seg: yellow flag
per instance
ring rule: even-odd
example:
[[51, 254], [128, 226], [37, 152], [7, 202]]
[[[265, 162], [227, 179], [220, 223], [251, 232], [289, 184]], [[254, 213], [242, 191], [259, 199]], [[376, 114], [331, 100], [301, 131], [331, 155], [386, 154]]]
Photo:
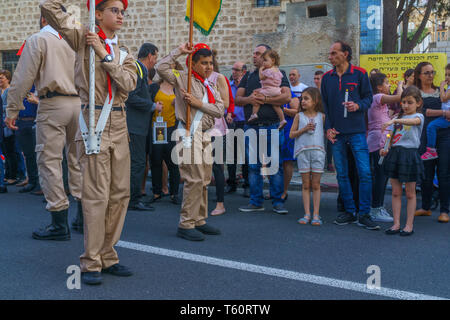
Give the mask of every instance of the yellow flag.
[[[222, 0], [194, 0], [194, 26], [202, 32], [203, 34], [208, 36], [215, 24], [221, 9]], [[186, 21], [189, 21], [190, 15], [190, 0], [187, 0]]]

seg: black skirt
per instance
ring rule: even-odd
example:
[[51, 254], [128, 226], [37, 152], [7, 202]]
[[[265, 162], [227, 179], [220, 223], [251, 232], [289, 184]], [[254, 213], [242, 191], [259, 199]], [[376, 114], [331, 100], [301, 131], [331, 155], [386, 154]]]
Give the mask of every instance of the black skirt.
[[417, 149], [411, 148], [405, 148], [400, 146], [398, 147], [392, 147], [388, 154], [384, 160], [383, 164], [384, 170], [385, 175], [391, 178], [399, 180], [401, 182], [418, 182], [424, 178], [424, 166]]

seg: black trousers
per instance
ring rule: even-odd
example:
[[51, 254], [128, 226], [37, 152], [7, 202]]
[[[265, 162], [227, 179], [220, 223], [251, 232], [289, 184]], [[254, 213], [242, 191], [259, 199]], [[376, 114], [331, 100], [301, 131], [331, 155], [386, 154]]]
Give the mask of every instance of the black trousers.
[[15, 141], [16, 137], [14, 133], [12, 136], [6, 137], [3, 138], [3, 143], [2, 150], [5, 157], [5, 179], [15, 179], [17, 178], [18, 168], [18, 159], [19, 161], [15, 148]]
[[36, 154], [35, 150], [36, 142], [36, 130], [37, 129], [33, 128], [34, 121], [22, 121], [18, 120], [16, 124], [19, 128], [16, 134], [16, 138], [17, 138], [22, 149], [25, 159], [27, 174], [29, 180], [28, 183], [34, 185], [39, 185], [39, 177], [37, 164], [36, 159]]
[[[233, 141], [234, 149], [234, 155], [233, 164], [227, 164], [228, 174], [228, 185], [235, 187], [238, 183], [236, 175], [237, 167], [237, 138], [234, 138], [234, 143]], [[248, 164], [244, 163], [246, 164], [242, 164], [242, 172], [244, 180], [244, 184], [243, 186], [244, 188], [249, 187], [248, 172]], [[228, 127], [231, 129], [237, 130], [238, 129], [244, 129], [245, 122], [243, 121], [239, 121], [241, 122], [234, 122]], [[245, 149], [243, 151], [245, 154]], [[244, 153], [244, 157], [245, 159], [245, 155]], [[247, 161], [247, 159], [244, 160]]]
[[382, 207], [384, 203], [384, 199], [388, 178], [384, 173], [383, 166], [378, 164], [380, 157], [379, 150], [369, 153], [370, 158], [370, 162], [372, 175], [372, 201], [371, 208], [377, 208]]
[[130, 134], [130, 158], [131, 162], [130, 175], [130, 201], [129, 205], [132, 206], [138, 203], [141, 196], [141, 191], [142, 181], [144, 176], [146, 163], [146, 146], [147, 138], [148, 137], [134, 134]]
[[425, 178], [421, 183], [422, 209], [429, 210], [431, 206], [432, 199], [433, 181], [437, 169], [437, 172], [439, 187], [440, 213], [449, 213], [450, 185], [450, 134], [441, 134], [437, 140], [437, 151], [439, 158], [434, 160], [430, 160], [424, 161]]
[[180, 178], [179, 168], [172, 160], [171, 154], [173, 149], [176, 145], [176, 141], [171, 141], [172, 133], [176, 130], [177, 126], [174, 126], [167, 129], [168, 144], [153, 144], [151, 148], [151, 153], [150, 157], [151, 161], [151, 168], [152, 178], [153, 194], [162, 195], [162, 173], [163, 169], [162, 164], [163, 160], [166, 164], [168, 169], [169, 175], [169, 191], [170, 195], [178, 195], [179, 190]]

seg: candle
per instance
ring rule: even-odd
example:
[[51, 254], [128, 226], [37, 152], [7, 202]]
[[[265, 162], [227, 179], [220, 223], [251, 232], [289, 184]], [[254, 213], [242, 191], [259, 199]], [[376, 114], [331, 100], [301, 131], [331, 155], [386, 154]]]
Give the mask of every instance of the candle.
[[[386, 138], [385, 144], [383, 149], [384, 151], [388, 151], [388, 150], [390, 143], [391, 139], [391, 135], [387, 133]], [[378, 163], [380, 165], [382, 165], [384, 158], [384, 156], [381, 156]]]
[[[345, 96], [345, 103], [349, 102], [348, 101], [348, 89], [346, 89]], [[347, 118], [347, 108], [344, 104], [344, 118]]]

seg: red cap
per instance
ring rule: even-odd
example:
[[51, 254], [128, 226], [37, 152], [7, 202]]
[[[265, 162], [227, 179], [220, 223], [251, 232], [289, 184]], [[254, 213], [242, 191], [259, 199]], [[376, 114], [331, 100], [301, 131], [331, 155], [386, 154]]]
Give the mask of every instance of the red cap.
[[[125, 11], [126, 10], [128, 6], [128, 0], [121, 0], [124, 6]], [[100, 4], [105, 1], [107, 0], [96, 0], [95, 6], [97, 7]], [[87, 5], [89, 11], [90, 8], [90, 2], [91, 1], [87, 0]]]
[[[195, 45], [193, 49], [194, 49], [193, 54], [192, 52], [192, 56], [197, 52], [202, 49], [206, 49], [210, 51], [211, 51], [211, 50], [209, 46], [203, 43], [199, 43]], [[189, 55], [186, 60], [186, 65], [188, 65], [188, 63]]]

